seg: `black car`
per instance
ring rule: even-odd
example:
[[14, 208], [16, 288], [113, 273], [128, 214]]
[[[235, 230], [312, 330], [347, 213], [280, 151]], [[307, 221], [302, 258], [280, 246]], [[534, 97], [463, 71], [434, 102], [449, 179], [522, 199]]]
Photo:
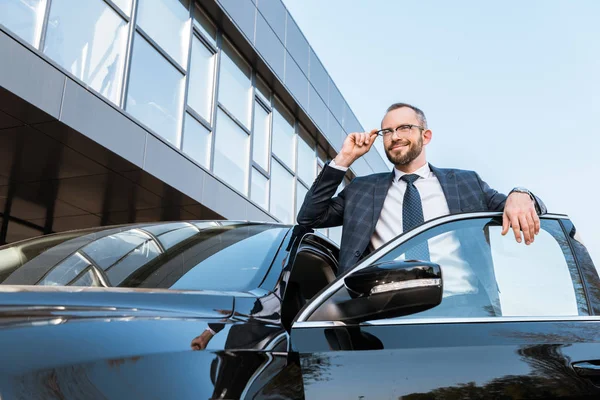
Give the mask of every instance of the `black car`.
[[[563, 215], [543, 215], [540, 233], [531, 246], [516, 243], [513, 235], [501, 235], [501, 213], [473, 213], [440, 217], [402, 235], [366, 257], [348, 271], [338, 271], [338, 247], [321, 234], [299, 226], [227, 221], [197, 221], [127, 225], [58, 233], [0, 247], [0, 399], [204, 399], [209, 398], [288, 399], [466, 399], [583, 397], [600, 398], [600, 280], [590, 257], [569, 219]], [[406, 260], [406, 252], [426, 243], [430, 251], [429, 260]]]

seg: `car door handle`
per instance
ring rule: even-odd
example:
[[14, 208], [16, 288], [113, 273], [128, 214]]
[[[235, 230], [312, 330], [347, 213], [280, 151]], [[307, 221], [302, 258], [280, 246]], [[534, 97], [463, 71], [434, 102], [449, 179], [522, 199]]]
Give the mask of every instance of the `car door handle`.
[[[584, 362], [573, 363], [572, 365], [574, 369], [580, 376], [591, 377], [600, 377], [600, 361], [593, 361], [591, 362], [588, 361]], [[593, 363], [599, 363], [598, 364]]]

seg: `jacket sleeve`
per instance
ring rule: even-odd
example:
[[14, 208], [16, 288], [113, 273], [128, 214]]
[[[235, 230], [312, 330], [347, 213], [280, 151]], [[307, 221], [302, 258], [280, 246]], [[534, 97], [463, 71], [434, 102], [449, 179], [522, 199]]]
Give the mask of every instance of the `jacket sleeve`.
[[[480, 186], [484, 195], [487, 207], [491, 211], [503, 211], [505, 206], [506, 201], [508, 197], [504, 194], [500, 193], [492, 188], [476, 174], [477, 179]], [[545, 205], [541, 199], [533, 194], [535, 206], [538, 215], [542, 215], [547, 213], [547, 209]]]
[[346, 188], [339, 193], [337, 197], [333, 197], [338, 187], [341, 183], [345, 175], [345, 171], [330, 167], [327, 163], [307, 193], [298, 214], [297, 218], [298, 224], [314, 228], [321, 228], [332, 227], [342, 225], [343, 221], [344, 210], [345, 192]]

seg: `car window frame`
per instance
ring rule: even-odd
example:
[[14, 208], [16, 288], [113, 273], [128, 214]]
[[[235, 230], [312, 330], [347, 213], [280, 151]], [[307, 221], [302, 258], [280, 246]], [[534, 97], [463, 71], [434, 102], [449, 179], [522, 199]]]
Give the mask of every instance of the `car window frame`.
[[[300, 311], [293, 323], [293, 327], [328, 326], [347, 325], [342, 321], [309, 321], [310, 316], [344, 285], [344, 278], [350, 274], [368, 267], [375, 263], [402, 244], [423, 233], [439, 226], [457, 221], [484, 218], [502, 217], [502, 212], [471, 212], [469, 213], [460, 213], [447, 215], [430, 220], [405, 233], [399, 235], [357, 263], [320, 292]], [[447, 322], [493, 322], [522, 321], [587, 320], [600, 320], [600, 318], [594, 316], [590, 308], [590, 315], [554, 317], [499, 317], [455, 318], [441, 318], [387, 319], [363, 322], [364, 325], [392, 325]], [[556, 220], [560, 225], [566, 238], [569, 239], [563, 228], [563, 220], [569, 220], [568, 216], [563, 214], [544, 214], [539, 217], [543, 219]], [[581, 277], [582, 272], [580, 263], [571, 248], [576, 267]], [[584, 296], [589, 306], [590, 302], [587, 290]]]

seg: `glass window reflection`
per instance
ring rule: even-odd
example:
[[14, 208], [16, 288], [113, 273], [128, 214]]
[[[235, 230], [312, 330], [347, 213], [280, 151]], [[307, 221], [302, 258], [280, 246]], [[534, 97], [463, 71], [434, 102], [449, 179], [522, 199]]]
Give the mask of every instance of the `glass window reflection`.
[[299, 178], [303, 180], [306, 184], [310, 184], [315, 180], [316, 166], [315, 142], [304, 128], [300, 126], [300, 134], [298, 137], [298, 162], [297, 171]]
[[112, 0], [114, 4], [120, 8], [127, 16], [131, 16], [132, 0]]
[[295, 160], [294, 156], [295, 150], [294, 145], [295, 137], [294, 118], [283, 106], [279, 101], [277, 101], [273, 110], [273, 123], [272, 146], [273, 153], [284, 163], [293, 170], [295, 169]]
[[140, 0], [138, 7], [138, 25], [181, 66], [185, 69], [187, 68], [187, 61], [189, 42], [190, 27], [189, 4], [189, 0]]
[[297, 216], [298, 213], [303, 203], [305, 198], [308, 191], [308, 188], [303, 185], [302, 183], [298, 182], [297, 181], [296, 194], [296, 206], [295, 215]]
[[0, 3], [0, 24], [4, 25], [24, 40], [38, 49], [46, 4], [46, 0], [2, 0]]
[[214, 74], [215, 54], [210, 50], [198, 39], [194, 36], [192, 44], [192, 57], [190, 69], [188, 96], [188, 105], [207, 121], [211, 122], [211, 114], [213, 99]]
[[227, 110], [233, 114], [241, 123], [249, 129], [250, 127], [250, 112], [252, 88], [251, 85], [251, 68], [239, 55], [227, 41], [224, 41], [221, 56], [219, 90], [219, 102], [225, 106]]
[[[140, 224], [127, 231], [140, 233], [145, 240], [103, 271], [97, 267], [79, 247], [87, 243], [88, 249], [101, 247], [106, 255], [97, 258], [108, 261], [114, 258], [112, 244], [116, 253], [123, 254], [122, 242], [115, 240], [104, 241], [102, 246], [93, 244], [114, 234], [114, 228], [101, 228], [96, 231], [74, 231], [30, 239], [27, 243], [28, 251], [22, 251], [23, 242], [0, 247], [5, 267], [9, 267], [10, 278], [1, 282], [7, 285], [100, 286], [155, 289], [226, 290], [246, 291], [258, 287], [271, 263], [288, 230], [278, 225], [266, 224], [251, 224], [232, 221], [195, 221], [191, 222], [148, 225]], [[145, 234], [145, 228], [163, 233], [158, 236], [167, 249], [163, 250], [156, 241]], [[184, 241], [185, 245], [175, 246]], [[18, 256], [12, 257], [15, 252]]]
[[268, 211], [269, 180], [260, 172], [254, 168], [252, 170], [252, 180], [251, 195], [251, 199], [264, 209]]
[[184, 241], [194, 235], [198, 233], [199, 231], [195, 226], [188, 224], [185, 228], [178, 229], [164, 234], [158, 237], [159, 241], [165, 250], [167, 250], [176, 245]]
[[216, 33], [217, 31], [215, 26], [206, 15], [200, 8], [199, 4], [196, 4], [194, 8], [193, 17], [193, 21], [194, 25], [203, 35], [209, 42], [216, 46]]
[[187, 154], [199, 163], [206, 168], [210, 167], [211, 136], [211, 132], [207, 129], [199, 122], [188, 114], [186, 112], [186, 117], [184, 129], [183, 144], [183, 152]]
[[84, 2], [75, 2], [68, 0], [52, 0], [44, 49], [46, 54], [70, 72], [114, 103], [119, 104], [124, 68], [127, 39], [127, 23], [110, 7], [103, 0], [91, 0]]
[[219, 108], [217, 116], [217, 125], [215, 139], [214, 172], [237, 190], [244, 194], [247, 194], [248, 170], [249, 164], [249, 149], [250, 137], [244, 130], [223, 111]]
[[104, 270], [108, 268], [124, 256], [149, 238], [148, 235], [139, 230], [130, 230], [105, 237], [94, 241], [82, 248], [82, 251], [98, 266]]
[[270, 133], [270, 123], [271, 113], [266, 110], [257, 100], [255, 103], [253, 138], [253, 160], [266, 171], [269, 171], [270, 149], [269, 145]]
[[293, 222], [294, 180], [293, 175], [288, 172], [281, 164], [275, 160], [272, 161], [271, 180], [271, 192], [270, 211], [273, 215], [284, 223], [289, 224]]
[[[205, 251], [188, 260], [184, 268], [185, 274], [169, 286], [173, 289], [186, 290], [208, 289], [223, 290], [248, 290], [253, 287], [252, 282], [258, 283], [265, 272], [265, 267], [273, 257], [284, 233], [288, 230], [268, 225], [239, 226], [228, 230], [224, 230], [218, 235], [213, 235], [207, 232], [207, 237], [203, 241], [204, 248], [216, 248], [217, 251]], [[227, 279], [223, 279], [226, 275]]]
[[144, 226], [141, 229], [155, 236], [159, 236], [164, 233], [183, 228], [189, 225], [185, 222], [174, 222], [172, 223], [162, 223], [154, 225]]
[[107, 276], [111, 286], [118, 286], [135, 272], [143, 266], [147, 264], [159, 256], [161, 252], [156, 243], [152, 240], [148, 240], [136, 248], [120, 261], [106, 271]]
[[134, 43], [129, 86], [127, 95], [126, 110], [175, 146], [179, 147], [181, 124], [183, 113], [183, 89], [185, 81], [183, 75], [161, 55], [140, 35], [136, 34]]
[[68, 284], [84, 270], [90, 266], [89, 261], [79, 253], [75, 253], [54, 267], [37, 285], [54, 286], [63, 286]]

